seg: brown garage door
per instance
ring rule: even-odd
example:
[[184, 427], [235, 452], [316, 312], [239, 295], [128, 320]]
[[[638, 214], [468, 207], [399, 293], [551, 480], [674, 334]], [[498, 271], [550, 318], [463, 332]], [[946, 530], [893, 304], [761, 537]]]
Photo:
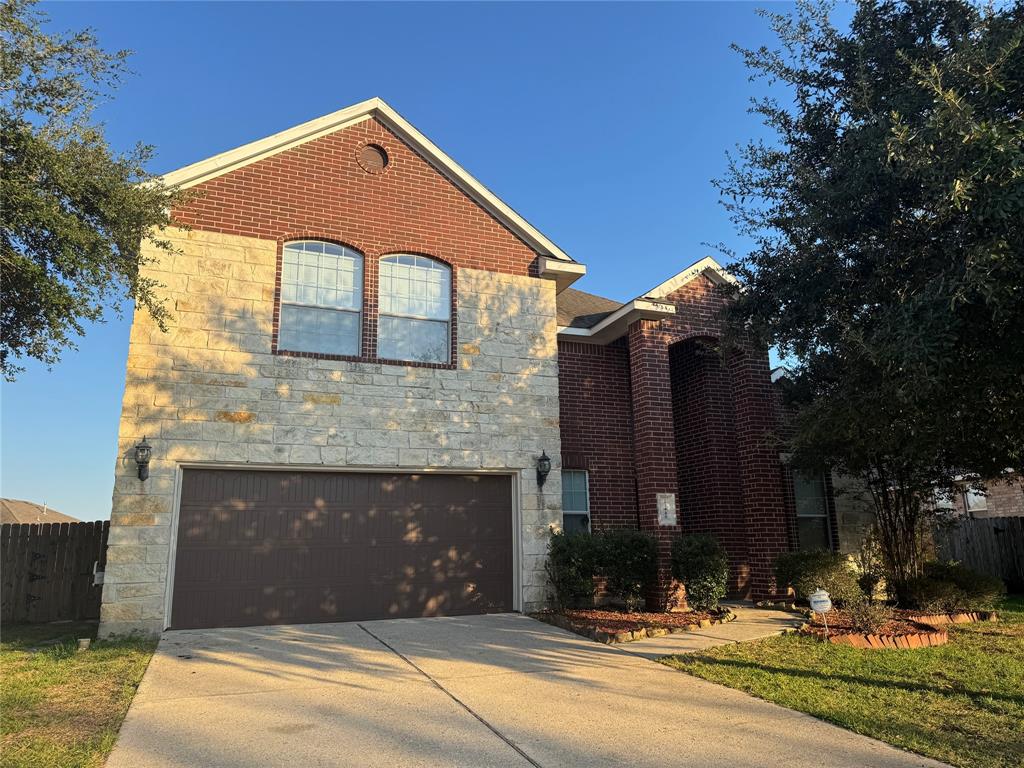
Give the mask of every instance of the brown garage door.
[[513, 610], [512, 482], [508, 476], [297, 472], [192, 469], [184, 471], [177, 539], [171, 623], [174, 628], [240, 626], [468, 614]]

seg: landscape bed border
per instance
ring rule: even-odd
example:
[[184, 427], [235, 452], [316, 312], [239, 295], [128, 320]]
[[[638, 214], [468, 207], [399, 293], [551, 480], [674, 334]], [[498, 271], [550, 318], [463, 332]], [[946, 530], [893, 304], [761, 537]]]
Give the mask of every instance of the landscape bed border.
[[738, 617], [734, 612], [726, 608], [716, 615], [682, 626], [672, 625], [640, 627], [636, 629], [610, 632], [589, 626], [577, 619], [575, 620], [557, 611], [542, 611], [529, 614], [532, 618], [604, 644], [620, 644], [653, 637], [660, 637], [672, 634], [679, 634], [733, 621]]

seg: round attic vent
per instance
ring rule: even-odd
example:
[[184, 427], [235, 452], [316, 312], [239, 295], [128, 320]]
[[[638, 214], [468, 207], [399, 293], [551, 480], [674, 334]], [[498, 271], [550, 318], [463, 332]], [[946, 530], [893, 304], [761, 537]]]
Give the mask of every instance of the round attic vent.
[[383, 147], [375, 144], [367, 144], [360, 148], [358, 155], [358, 161], [360, 166], [368, 173], [380, 173], [387, 167], [389, 160], [387, 153]]

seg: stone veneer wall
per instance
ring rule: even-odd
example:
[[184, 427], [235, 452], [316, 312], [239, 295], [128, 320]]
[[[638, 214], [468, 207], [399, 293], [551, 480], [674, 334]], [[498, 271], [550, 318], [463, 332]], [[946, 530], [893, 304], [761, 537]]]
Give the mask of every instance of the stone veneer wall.
[[[553, 471], [540, 494], [536, 485], [535, 459], [544, 449], [560, 465], [559, 411], [554, 283], [536, 278], [458, 267], [458, 364], [454, 370], [271, 355], [275, 271], [278, 251], [277, 241], [198, 230], [171, 233], [180, 253], [147, 267], [147, 274], [164, 284], [174, 319], [164, 334], [144, 312], [136, 314], [132, 328], [120, 430], [101, 624], [102, 634], [138, 630], [156, 632], [163, 629], [176, 478], [180, 463], [199, 462], [302, 466], [442, 468], [514, 470], [519, 473], [523, 609], [535, 609], [545, 601], [544, 559], [550, 526], [561, 522], [560, 477]], [[132, 451], [144, 435], [154, 447], [150, 479], [138, 481]]]

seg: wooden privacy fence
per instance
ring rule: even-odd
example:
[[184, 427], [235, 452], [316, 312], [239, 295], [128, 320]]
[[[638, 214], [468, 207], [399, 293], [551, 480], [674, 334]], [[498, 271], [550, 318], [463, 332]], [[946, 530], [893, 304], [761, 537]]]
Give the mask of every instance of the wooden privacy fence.
[[968, 518], [961, 519], [954, 525], [936, 530], [936, 543], [943, 557], [961, 562], [973, 570], [1003, 579], [1011, 591], [1024, 591], [1024, 517]]
[[0, 529], [0, 623], [38, 623], [62, 620], [99, 619], [102, 587], [93, 574], [104, 571], [109, 521], [98, 522], [29, 524], [4, 524]]

